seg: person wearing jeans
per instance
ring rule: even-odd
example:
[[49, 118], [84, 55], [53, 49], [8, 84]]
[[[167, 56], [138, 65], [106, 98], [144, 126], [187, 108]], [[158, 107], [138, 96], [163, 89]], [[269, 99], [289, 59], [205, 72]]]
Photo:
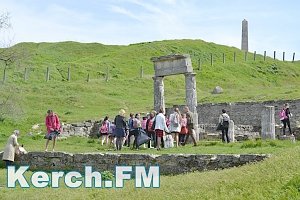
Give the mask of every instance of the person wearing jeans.
[[222, 142], [228, 141], [226, 142], [229, 143], [230, 141], [228, 134], [229, 123], [230, 119], [229, 115], [227, 114], [225, 109], [222, 109], [222, 113], [219, 118], [219, 123], [220, 123], [222, 127], [221, 131], [222, 129]]

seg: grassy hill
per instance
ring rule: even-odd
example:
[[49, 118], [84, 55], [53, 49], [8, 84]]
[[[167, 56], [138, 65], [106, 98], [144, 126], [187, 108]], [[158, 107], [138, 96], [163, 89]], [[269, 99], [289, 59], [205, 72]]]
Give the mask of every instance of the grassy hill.
[[[15, 62], [7, 67], [6, 73], [7, 77], [6, 82], [0, 85], [0, 103], [9, 96], [9, 104], [2, 113], [0, 132], [5, 134], [14, 127], [28, 132], [32, 124], [43, 123], [46, 110], [51, 108], [57, 112], [63, 121], [71, 122], [87, 119], [98, 119], [107, 115], [114, 116], [120, 108], [124, 108], [127, 112], [146, 112], [153, 108], [153, 64], [150, 60], [151, 57], [172, 54], [190, 54], [194, 70], [197, 74], [197, 84], [198, 102], [258, 101], [276, 99], [293, 99], [300, 98], [298, 85], [300, 80], [300, 62], [283, 62], [267, 57], [265, 62], [262, 55], [257, 55], [255, 62], [252, 53], [248, 53], [247, 61], [244, 60], [244, 53], [236, 48], [219, 45], [199, 40], [169, 40], [134, 44], [127, 46], [105, 45], [94, 43], [63, 42], [57, 43], [21, 43], [5, 50], [15, 52], [16, 58]], [[165, 77], [165, 92], [167, 107], [176, 104], [184, 104], [185, 100], [184, 75]], [[211, 90], [218, 85], [224, 89], [224, 93], [219, 95], [212, 95]], [[46, 83], [45, 76], [47, 66], [50, 70], [50, 80]], [[0, 80], [3, 76], [4, 62], [0, 64]], [[67, 81], [68, 66], [71, 71], [71, 81]], [[27, 68], [27, 81], [23, 81], [25, 68]], [[140, 70], [143, 66], [144, 74], [143, 78], [140, 77]], [[107, 70], [109, 70], [109, 81], [105, 82]], [[226, 62], [223, 63], [223, 52], [226, 56]], [[199, 58], [201, 62], [200, 71], [198, 68]], [[236, 52], [236, 63], [232, 58]], [[211, 66], [211, 53], [213, 57], [213, 66]], [[89, 73], [90, 82], [86, 81]]]
[[[300, 99], [299, 87], [300, 77], [300, 62], [284, 62], [267, 58], [265, 62], [260, 54], [253, 61], [253, 54], [248, 53], [247, 61], [244, 60], [244, 53], [236, 48], [219, 45], [198, 40], [170, 40], [135, 44], [127, 46], [115, 46], [92, 43], [86, 44], [72, 42], [50, 43], [22, 43], [5, 50], [14, 52], [16, 56], [15, 62], [6, 69], [7, 77], [6, 82], [0, 84], [0, 144], [4, 147], [7, 137], [14, 128], [19, 128], [24, 133], [29, 132], [32, 125], [36, 123], [43, 124], [46, 110], [52, 108], [57, 112], [62, 120], [68, 122], [102, 118], [107, 114], [114, 116], [120, 108], [124, 108], [128, 112], [146, 112], [153, 108], [153, 65], [150, 60], [151, 57], [177, 53], [187, 53], [191, 55], [193, 67], [197, 75], [197, 84], [198, 102], [258, 101], [278, 99]], [[161, 151], [166, 153], [273, 153], [272, 157], [263, 162], [225, 170], [205, 172], [198, 172], [175, 176], [161, 176], [161, 189], [146, 189], [136, 190], [132, 181], [126, 183], [125, 190], [77, 189], [59, 188], [55, 192], [50, 188], [41, 189], [41, 194], [50, 199], [95, 199], [104, 198], [117, 199], [121, 196], [125, 199], [133, 198], [148, 199], [153, 196], [154, 199], [293, 199], [299, 199], [299, 177], [300, 151], [299, 144], [291, 144], [287, 141], [266, 142], [257, 147], [257, 141], [251, 141], [243, 143], [217, 144], [213, 146], [207, 146], [205, 142], [200, 142], [198, 148], [188, 146]], [[165, 78], [165, 90], [167, 107], [176, 104], [183, 104], [185, 100], [184, 75]], [[84, 152], [106, 152], [95, 140], [74, 137], [64, 141], [59, 141], [57, 151]], [[5, 170], [0, 168], [0, 199], [6, 199], [12, 196], [16, 198], [36, 199], [37, 190], [34, 188], [25, 190], [17, 187], [13, 194], [5, 186]], [[43, 149], [45, 141], [40, 137], [29, 137], [22, 134], [19, 141], [30, 151]], [[219, 95], [212, 95], [211, 91], [218, 85], [224, 89], [224, 93]], [[47, 66], [50, 70], [50, 80], [46, 83], [45, 76]], [[0, 63], [0, 82], [3, 76], [4, 63]], [[71, 80], [67, 81], [68, 66], [71, 70]], [[28, 72], [27, 81], [24, 80], [25, 66]], [[144, 77], [140, 78], [140, 70], [142, 66], [144, 71]], [[212, 67], [209, 61], [212, 53], [214, 60]], [[104, 79], [109, 68], [109, 81]], [[198, 69], [198, 59], [200, 59], [202, 68]], [[224, 52], [226, 56], [226, 62], [222, 63]], [[233, 61], [233, 53], [236, 53], [236, 62]], [[90, 81], [86, 81], [89, 73]], [[148, 153], [152, 150], [143, 150]], [[1, 106], [5, 101], [5, 107]]]

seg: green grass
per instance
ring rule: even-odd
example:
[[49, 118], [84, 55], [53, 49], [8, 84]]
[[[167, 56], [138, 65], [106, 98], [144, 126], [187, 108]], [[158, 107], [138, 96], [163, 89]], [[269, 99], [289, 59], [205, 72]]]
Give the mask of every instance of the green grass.
[[[248, 53], [248, 60], [244, 62], [244, 53], [236, 48], [205, 42], [201, 40], [169, 40], [135, 44], [127, 46], [106, 45], [91, 43], [62, 42], [58, 43], [20, 43], [8, 49], [18, 52], [17, 61], [7, 68], [7, 82], [0, 85], [0, 102], [11, 94], [10, 105], [3, 109], [8, 112], [0, 120], [0, 133], [9, 134], [14, 128], [18, 128], [25, 132], [29, 132], [32, 125], [38, 123], [43, 124], [46, 110], [51, 108], [57, 112], [62, 120], [66, 122], [74, 122], [89, 119], [99, 119], [108, 114], [112, 117], [122, 108], [128, 112], [149, 112], [153, 106], [153, 64], [149, 59], [154, 56], [160, 56], [175, 53], [187, 53], [191, 55], [193, 66], [197, 76], [197, 94], [199, 103], [214, 102], [257, 101], [283, 99], [300, 99], [298, 84], [300, 80], [300, 62], [283, 62], [267, 57], [266, 62], [261, 55], [257, 55], [256, 61], [253, 61], [253, 54]], [[184, 75], [165, 77], [165, 97], [167, 106], [185, 103], [185, 96]], [[218, 85], [224, 89], [224, 93], [219, 95], [212, 95], [211, 90]], [[51, 79], [48, 83], [45, 80], [46, 67], [50, 67]], [[67, 67], [71, 67], [71, 82], [67, 81]], [[28, 70], [28, 79], [25, 83], [23, 78], [25, 66]], [[214, 65], [210, 66], [210, 53], [214, 54]], [[105, 81], [107, 66], [109, 70], [109, 82]], [[226, 64], [222, 63], [222, 53], [226, 53]], [[3, 75], [3, 63], [0, 63], [0, 79]], [[144, 68], [144, 78], [140, 78], [140, 67]], [[199, 58], [201, 58], [201, 69], [197, 71]], [[233, 63], [233, 55], [235, 51], [238, 59]], [[86, 82], [88, 72], [90, 76], [90, 82]]]
[[[299, 143], [293, 144], [289, 141], [264, 141], [258, 140], [256, 141], [251, 141], [232, 143], [227, 144], [220, 141], [202, 141], [198, 142], [198, 147], [193, 147], [190, 143], [183, 147], [164, 149], [160, 151], [153, 149], [143, 148], [143, 144], [139, 150], [133, 150], [125, 146], [120, 153], [138, 153], [161, 154], [166, 154], [170, 153], [181, 154], [245, 154], [249, 153], [260, 154], [272, 154], [287, 148], [300, 145]], [[102, 145], [98, 139], [90, 139], [83, 137], [71, 137], [65, 140], [57, 141], [55, 151], [62, 151], [72, 153], [80, 153], [97, 152], [106, 153], [104, 152], [117, 153], [112, 146]], [[21, 144], [23, 144], [27, 151], [43, 151], [45, 147], [46, 140], [42, 136], [36, 137], [23, 136], [17, 141]], [[0, 146], [5, 146], [7, 138], [3, 137], [4, 138], [0, 138]], [[49, 144], [49, 149], [53, 148], [51, 140]]]
[[[47, 188], [41, 189], [30, 188], [28, 189], [22, 189], [18, 187], [14, 189], [5, 188], [6, 183], [6, 173], [4, 169], [0, 169], [0, 184], [3, 188], [1, 188], [0, 199], [6, 199], [10, 198], [17, 199], [101, 199], [130, 199], [200, 199], [278, 199], [299, 199], [300, 195], [299, 188], [300, 184], [300, 180], [299, 176], [300, 172], [300, 147], [297, 145], [289, 145], [273, 153], [272, 157], [262, 162], [247, 165], [239, 167], [216, 171], [197, 172], [173, 176], [161, 176], [160, 189], [138, 189], [134, 187], [134, 181], [126, 181], [124, 189], [86, 189], [82, 188], [74, 189], [67, 188], [64, 186], [58, 189]], [[29, 171], [25, 176], [30, 177], [31, 173]]]
[[[30, 129], [32, 125], [38, 123], [42, 125], [42, 132], [45, 132], [44, 123], [46, 110], [50, 108], [57, 112], [63, 122], [76, 122], [89, 119], [97, 120], [108, 114], [112, 117], [122, 108], [128, 112], [147, 112], [153, 108], [153, 64], [150, 60], [151, 57], [177, 53], [182, 54], [187, 53], [191, 55], [194, 70], [196, 74], [198, 103], [214, 102], [259, 101], [285, 99], [299, 99], [300, 62], [282, 62], [268, 57], [265, 62], [260, 54], [254, 62], [252, 58], [254, 54], [248, 53], [248, 60], [244, 62], [244, 53], [236, 48], [205, 42], [201, 40], [168, 40], [135, 44], [127, 46], [104, 45], [95, 43], [85, 44], [73, 42], [47, 43], [20, 43], [7, 50], [17, 52], [16, 62], [7, 68], [7, 80], [4, 84], [0, 84], [0, 146], [4, 147], [7, 139], [13, 129], [20, 128], [22, 135], [18, 142], [24, 144], [26, 149], [30, 151], [40, 151], [44, 150], [45, 140], [34, 131]], [[182, 148], [165, 149], [159, 152], [152, 149], [142, 149], [138, 151], [129, 150], [125, 148], [122, 152], [127, 153], [150, 153], [156, 154], [173, 153], [230, 154], [253, 153], [269, 153], [274, 155], [265, 161], [255, 164], [225, 170], [206, 172], [197, 172], [184, 175], [161, 177], [161, 189], [136, 189], [132, 181], [126, 183], [125, 189], [71, 189], [67, 188], [53, 189], [49, 188], [41, 189], [14, 189], [0, 188], [0, 199], [131, 199], [135, 198], [140, 199], [300, 199], [299, 187], [300, 159], [300, 148], [298, 143], [292, 144], [288, 141], [250, 141], [242, 143], [226, 144], [219, 142], [209, 142], [201, 141], [198, 147], [186, 146]], [[76, 153], [83, 152], [114, 152], [103, 147], [95, 140], [85, 138], [73, 137], [66, 140], [58, 142], [56, 150]], [[166, 106], [185, 103], [184, 75], [164, 78]], [[212, 95], [211, 91], [218, 85], [224, 89], [224, 93], [219, 95]], [[0, 168], [0, 186], [5, 185], [5, 170]], [[48, 66], [50, 70], [50, 81], [45, 82], [45, 73]], [[67, 68], [71, 67], [71, 82], [67, 81]], [[23, 80], [25, 66], [28, 70], [28, 81]], [[0, 63], [0, 81], [3, 76], [3, 63]], [[214, 65], [210, 66], [210, 53], [214, 55]], [[109, 70], [109, 82], [105, 81], [107, 66]], [[226, 53], [226, 64], [222, 63], [222, 53]], [[140, 78], [140, 67], [144, 68], [144, 78]], [[1, 104], [9, 96], [9, 100], [3, 108]], [[34, 138], [27, 136], [27, 132], [34, 132]], [[233, 63], [233, 55], [236, 51], [237, 61]], [[201, 59], [201, 69], [198, 70], [198, 59]], [[85, 82], [89, 73], [91, 82]]]

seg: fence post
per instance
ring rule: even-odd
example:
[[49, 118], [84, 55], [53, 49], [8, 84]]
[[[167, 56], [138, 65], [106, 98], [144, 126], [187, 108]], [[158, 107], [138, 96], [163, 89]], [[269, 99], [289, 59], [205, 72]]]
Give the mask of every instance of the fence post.
[[264, 51], [264, 62], [266, 59], [266, 51]]
[[225, 62], [225, 53], [223, 53], [223, 65]]
[[293, 56], [292, 62], [294, 62], [295, 57], [295, 53], [294, 51]]
[[141, 66], [140, 73], [140, 78], [143, 78], [143, 72], [144, 74], [143, 70], [143, 66]]
[[276, 51], [274, 51], [274, 61], [276, 58]]
[[256, 51], [254, 51], [254, 62], [256, 59]]
[[4, 68], [3, 79], [3, 83], [5, 83], [6, 79], [6, 67]]
[[245, 51], [244, 60], [247, 61], [247, 51]]
[[87, 79], [86, 81], [89, 82], [90, 80], [90, 74], [88, 72]]
[[67, 80], [70, 81], [71, 77], [70, 67], [68, 67], [68, 73]]
[[285, 52], [283, 52], [283, 61], [285, 61]]
[[198, 61], [198, 69], [200, 72], [201, 66], [201, 58], [199, 58]]
[[24, 76], [24, 80], [26, 83], [27, 79], [27, 68], [25, 66]]
[[106, 82], [108, 82], [109, 74], [109, 67], [107, 67], [106, 80]]
[[234, 52], [234, 62], [236, 62], [236, 52]]
[[46, 74], [46, 81], [49, 81], [50, 77], [50, 71], [49, 67], [47, 67]]
[[211, 52], [211, 66], [213, 66], [213, 54]]

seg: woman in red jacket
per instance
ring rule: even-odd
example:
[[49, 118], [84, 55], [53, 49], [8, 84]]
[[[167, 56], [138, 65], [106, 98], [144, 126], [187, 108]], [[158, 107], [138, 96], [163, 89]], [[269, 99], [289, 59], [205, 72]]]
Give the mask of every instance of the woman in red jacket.
[[60, 132], [60, 122], [58, 117], [52, 110], [48, 110], [45, 122], [47, 128], [47, 132], [46, 139], [47, 139], [46, 144], [45, 151], [48, 151], [48, 148], [49, 140], [53, 140], [53, 146], [52, 151], [54, 151], [54, 149], [56, 141], [56, 137]]

